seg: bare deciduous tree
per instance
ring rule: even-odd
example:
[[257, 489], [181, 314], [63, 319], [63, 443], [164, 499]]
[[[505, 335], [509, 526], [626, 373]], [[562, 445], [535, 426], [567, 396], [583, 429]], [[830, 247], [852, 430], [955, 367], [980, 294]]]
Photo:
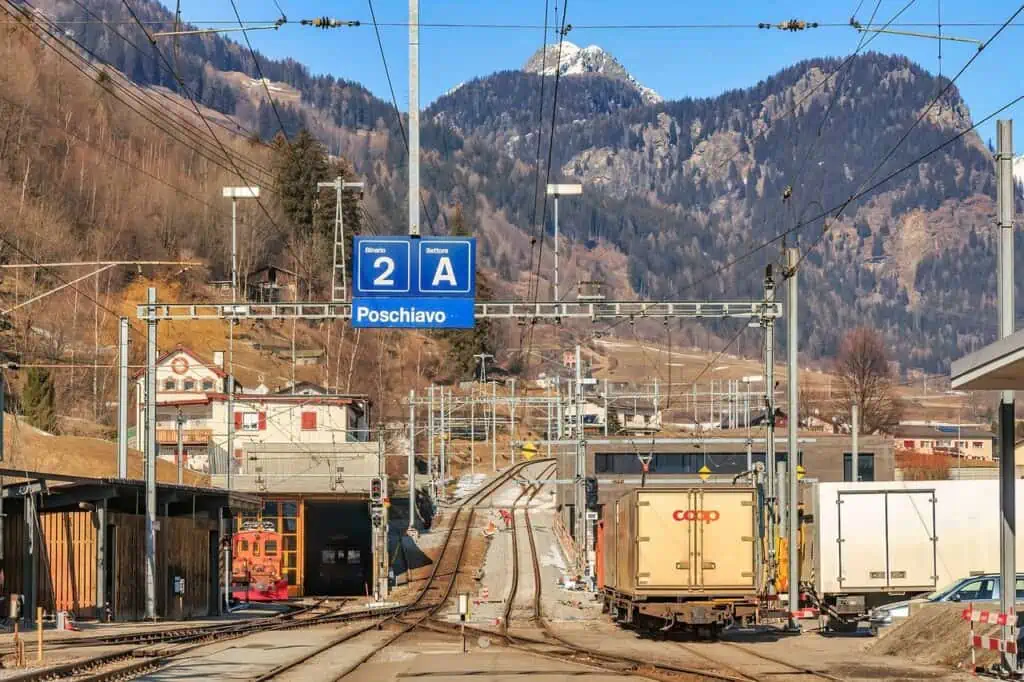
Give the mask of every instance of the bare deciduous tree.
[[889, 364], [883, 339], [877, 331], [864, 327], [860, 327], [845, 335], [836, 364], [836, 374], [840, 383], [840, 403], [848, 413], [855, 404], [860, 410], [860, 433], [873, 433], [878, 430], [897, 423], [900, 415], [900, 406], [895, 395], [892, 372]]

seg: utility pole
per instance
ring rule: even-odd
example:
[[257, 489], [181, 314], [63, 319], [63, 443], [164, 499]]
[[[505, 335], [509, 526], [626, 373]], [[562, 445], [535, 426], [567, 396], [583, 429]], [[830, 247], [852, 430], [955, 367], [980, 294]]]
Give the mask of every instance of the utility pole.
[[409, 459], [408, 464], [409, 492], [408, 496], [409, 502], [409, 518], [408, 533], [412, 534], [415, 530], [416, 502], [416, 485], [415, 481], [416, 477], [415, 454], [415, 406], [416, 394], [415, 390], [410, 390], [409, 395], [409, 449], [408, 453]]
[[475, 478], [475, 393], [474, 386], [471, 382], [470, 389], [470, 434], [471, 476]]
[[586, 467], [585, 444], [583, 431], [582, 388], [582, 374], [581, 351], [580, 345], [576, 345], [575, 350], [576, 368], [574, 410], [576, 425], [575, 503], [576, 523], [576, 539], [577, 545], [582, 551], [578, 552], [581, 562], [581, 567], [586, 564], [589, 549], [587, 541], [586, 518], [586, 492], [585, 485]]
[[491, 415], [492, 419], [492, 471], [496, 473], [497, 471], [496, 459], [497, 447], [497, 439], [496, 392], [496, 382], [492, 381]]
[[859, 413], [859, 404], [853, 403], [851, 407], [851, 482], [859, 482], [858, 445], [860, 424]]
[[515, 447], [514, 443], [515, 435], [515, 379], [511, 379], [511, 393], [509, 405], [510, 422], [509, 431], [510, 462], [513, 466], [515, 463]]
[[[765, 370], [766, 452], [766, 478], [767, 486], [766, 505], [772, 516], [768, 528], [769, 564], [769, 594], [775, 594], [777, 571], [775, 541], [778, 528], [778, 517], [776, 485], [777, 481], [777, 470], [775, 452], [774, 358], [774, 318], [765, 316], [762, 320], [764, 330], [765, 352]], [[767, 265], [764, 283], [765, 302], [771, 304], [775, 299], [775, 284], [771, 265]]]
[[[128, 370], [129, 322], [128, 317], [119, 317], [118, 390], [118, 477], [125, 480], [128, 476], [128, 403], [129, 399], [128, 382], [129, 375]], [[142, 425], [137, 425], [137, 446], [141, 444]]]
[[154, 316], [156, 307], [156, 288], [150, 287], [147, 292], [151, 318], [147, 322], [147, 355], [145, 388], [146, 392], [145, 467], [146, 504], [145, 541], [145, 618], [152, 620], [156, 620], [156, 588], [155, 584], [156, 570], [156, 466], [157, 444], [156, 432], [157, 346], [157, 323]]
[[440, 453], [439, 472], [440, 482], [439, 497], [446, 500], [446, 448], [447, 434], [446, 423], [447, 425], [446, 412], [445, 388], [442, 386], [440, 390], [440, 432], [441, 436], [440, 441]]
[[428, 455], [427, 464], [429, 485], [433, 488], [435, 484], [433, 471], [434, 455], [435, 423], [434, 425], [434, 385], [431, 384], [428, 391], [428, 407]]
[[480, 363], [480, 383], [486, 383], [486, 359], [493, 359], [494, 355], [485, 353], [479, 353], [481, 354], [476, 354], [472, 357], [479, 359]]
[[377, 434], [378, 452], [378, 476], [381, 481], [382, 504], [371, 511], [375, 533], [374, 542], [374, 578], [375, 600], [379, 602], [387, 598], [389, 590], [388, 562], [388, 504], [389, 496], [385, 462], [385, 444], [383, 426], [378, 426]]
[[604, 400], [604, 435], [606, 438], [609, 434], [609, 398], [608, 394], [609, 388], [608, 380], [607, 377], [604, 381], [604, 392], [603, 396]]
[[[1000, 238], [999, 261], [999, 325], [1000, 339], [1012, 335], [1014, 331], [1014, 197], [1012, 120], [999, 120], [997, 124], [998, 147], [996, 156], [998, 220]], [[1001, 574], [1000, 613], [1015, 614], [1015, 592], [1007, 586], [1016, 583], [1015, 538], [1015, 474], [1014, 439], [1015, 393], [1009, 390], [1002, 392], [999, 410], [1000, 483], [999, 492], [1001, 514], [1000, 529], [1000, 554]], [[1017, 673], [1017, 653], [1002, 652], [1001, 661], [1006, 672]], [[1008, 643], [1014, 642], [1015, 618], [1002, 627], [1001, 639]]]
[[[332, 301], [339, 302], [347, 300], [347, 271], [345, 244], [345, 238], [343, 226], [343, 191], [347, 189], [358, 189], [361, 193], [365, 184], [361, 182], [345, 182], [341, 176], [337, 176], [333, 182], [317, 182], [318, 191], [327, 188], [334, 188], [336, 192], [336, 203], [332, 276]], [[340, 285], [338, 283], [338, 272], [340, 268]]]
[[177, 411], [176, 422], [176, 444], [177, 448], [176, 452], [177, 478], [177, 484], [182, 486], [183, 482], [184, 450], [183, 443], [183, 426], [185, 419], [179, 406]]
[[787, 257], [787, 311], [788, 401], [789, 409], [788, 432], [788, 466], [787, 470], [789, 494], [788, 533], [788, 564], [789, 586], [788, 593], [789, 605], [788, 627], [792, 630], [800, 630], [799, 624], [794, 615], [799, 607], [799, 583], [800, 575], [798, 539], [799, 535], [797, 466], [799, 465], [798, 440], [799, 414], [798, 395], [798, 303], [797, 270], [799, 259], [799, 249], [789, 247], [786, 251]]
[[414, 238], [420, 236], [420, 122], [419, 99], [419, 0], [409, 0], [409, 119], [408, 123], [409, 147], [408, 199], [409, 225], [409, 235]]

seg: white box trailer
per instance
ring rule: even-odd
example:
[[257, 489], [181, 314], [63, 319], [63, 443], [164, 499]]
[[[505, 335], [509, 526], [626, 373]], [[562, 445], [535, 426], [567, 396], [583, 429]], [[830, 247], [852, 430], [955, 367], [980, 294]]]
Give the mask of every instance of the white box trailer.
[[[999, 572], [999, 482], [995, 480], [945, 480], [941, 481], [811, 483], [805, 502], [805, 512], [813, 513], [808, 541], [813, 543], [804, 559], [804, 571], [810, 570], [817, 595], [828, 601], [842, 595], [864, 595], [869, 606], [887, 601], [886, 596], [930, 592], [972, 574]], [[1024, 479], [1016, 482], [1017, 556], [1024, 556]]]

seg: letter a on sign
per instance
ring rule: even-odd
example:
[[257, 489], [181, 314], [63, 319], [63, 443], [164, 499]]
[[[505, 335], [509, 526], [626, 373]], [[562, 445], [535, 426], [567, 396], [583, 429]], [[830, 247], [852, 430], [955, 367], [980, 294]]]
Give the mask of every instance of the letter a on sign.
[[451, 261], [450, 257], [440, 257], [437, 268], [431, 285], [434, 287], [443, 282], [448, 284], [453, 287], [457, 285], [457, 281]]

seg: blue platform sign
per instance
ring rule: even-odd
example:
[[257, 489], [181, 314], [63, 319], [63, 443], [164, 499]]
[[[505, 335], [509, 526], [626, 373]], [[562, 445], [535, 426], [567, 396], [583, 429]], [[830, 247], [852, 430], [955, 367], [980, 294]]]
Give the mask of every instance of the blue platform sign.
[[411, 328], [472, 328], [474, 324], [475, 278], [475, 238], [436, 237], [416, 239], [405, 237], [355, 237], [354, 241], [353, 276], [353, 306], [352, 323], [354, 327]]

